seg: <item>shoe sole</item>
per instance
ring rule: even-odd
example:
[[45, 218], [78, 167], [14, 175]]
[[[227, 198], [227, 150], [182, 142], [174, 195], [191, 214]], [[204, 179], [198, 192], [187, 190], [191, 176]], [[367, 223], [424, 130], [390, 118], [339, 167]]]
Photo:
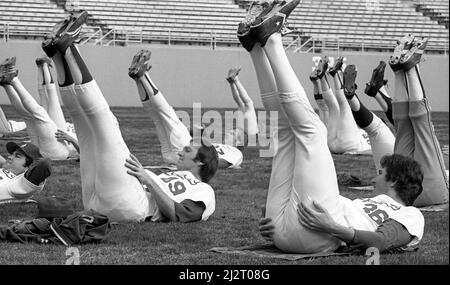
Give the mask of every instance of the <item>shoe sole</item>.
[[[386, 64], [384, 61], [381, 61], [377, 67], [373, 70], [372, 77], [369, 83], [366, 84], [366, 87], [364, 91], [365, 94], [371, 97], [375, 97], [378, 92], [378, 91], [384, 84], [384, 75]], [[378, 78], [381, 77], [381, 82], [376, 79]]]
[[420, 62], [420, 60], [424, 52], [428, 42], [428, 39], [423, 39], [420, 44], [412, 47], [404, 56], [400, 61], [400, 67], [405, 71], [406, 71], [410, 69]]
[[228, 81], [228, 79], [232, 79], [234, 80], [237, 75], [238, 77], [238, 75], [240, 72], [242, 68], [240, 67], [238, 68], [231, 73], [227, 78]]
[[330, 69], [328, 73], [332, 76], [334, 77], [335, 76], [337, 72], [342, 70], [343, 62], [342, 58], [341, 58], [339, 59], [338, 59], [333, 67], [331, 68]]
[[145, 66], [145, 71], [147, 71], [148, 70], [146, 65], [151, 58], [151, 51], [142, 50], [137, 54], [136, 54], [129, 69], [128, 75], [132, 78], [138, 78], [142, 76], [144, 74], [139, 74], [144, 66]]
[[77, 31], [87, 20], [89, 15], [87, 12], [88, 11], [83, 11], [81, 12], [75, 16], [71, 16], [71, 19], [73, 19], [73, 21], [69, 21], [69, 22], [65, 30], [58, 35], [57, 36], [61, 35], [65, 33], [69, 34], [69, 35], [73, 36]]
[[395, 48], [393, 53], [390, 58], [389, 63], [393, 69], [394, 69], [396, 65], [398, 65], [402, 57], [406, 53], [408, 49], [404, 48], [408, 45], [411, 45], [414, 39], [414, 37], [412, 34], [408, 34], [399, 40]]
[[355, 89], [355, 84], [357, 73], [356, 67], [353, 65], [348, 65], [344, 71], [343, 78], [343, 86], [346, 96], [353, 96], [355, 92], [356, 88]]
[[320, 72], [318, 74], [318, 78], [320, 79], [324, 78], [323, 77], [326, 73], [328, 69], [328, 65], [329, 61], [328, 57], [325, 56], [323, 61], [321, 58], [321, 61], [319, 63], [319, 68]]

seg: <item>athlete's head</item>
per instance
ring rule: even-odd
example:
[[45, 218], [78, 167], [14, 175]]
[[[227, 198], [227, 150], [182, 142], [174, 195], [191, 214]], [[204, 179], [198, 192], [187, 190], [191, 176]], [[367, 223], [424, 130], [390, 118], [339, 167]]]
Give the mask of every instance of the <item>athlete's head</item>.
[[16, 175], [18, 175], [25, 172], [32, 163], [36, 160], [42, 158], [38, 148], [34, 145], [30, 143], [28, 144], [24, 144], [19, 146], [16, 142], [9, 142], [6, 144], [6, 148], [9, 154], [3, 166], [3, 168], [11, 172]]
[[192, 142], [184, 147], [183, 150], [178, 153], [179, 157], [177, 164], [177, 170], [188, 170], [194, 173], [198, 174], [203, 182], [208, 182], [214, 175], [217, 170], [218, 166], [218, 155], [216, 151], [214, 146], [204, 144], [202, 139], [201, 145], [197, 145]]
[[378, 195], [383, 194], [390, 194], [395, 195], [407, 206], [411, 206], [422, 191], [423, 173], [418, 162], [411, 158], [396, 154], [385, 156], [381, 159], [381, 166], [382, 168], [374, 180], [376, 187], [374, 194]]

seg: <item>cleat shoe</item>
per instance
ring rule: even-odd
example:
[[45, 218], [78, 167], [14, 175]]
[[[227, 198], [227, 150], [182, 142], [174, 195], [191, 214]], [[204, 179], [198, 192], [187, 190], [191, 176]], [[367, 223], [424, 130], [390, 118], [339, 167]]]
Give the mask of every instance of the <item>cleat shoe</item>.
[[411, 49], [413, 41], [414, 41], [414, 37], [412, 34], [408, 34], [404, 36], [404, 37], [397, 41], [397, 44], [394, 50], [393, 54], [390, 58], [389, 64], [394, 72], [400, 70], [401, 68], [399, 65], [401, 58], [405, 55], [407, 51]]
[[343, 58], [341, 55], [336, 61], [334, 66], [330, 68], [328, 73], [333, 77], [339, 72], [337, 71], [342, 71], [343, 62]]
[[242, 68], [241, 66], [236, 66], [238, 67], [231, 68], [228, 72], [228, 77], [227, 75], [226, 80], [230, 83], [236, 82], [235, 81], [235, 79], [238, 75]]
[[0, 65], [0, 72], [10, 69], [15, 67], [16, 63], [16, 57], [12, 57], [4, 60]]
[[315, 81], [319, 79], [318, 75], [318, 71], [316, 68], [310, 75], [310, 77], [309, 77], [311, 81]]
[[[50, 46], [53, 46], [55, 50], [59, 51], [62, 54], [64, 54], [68, 47], [77, 41], [81, 31], [83, 25], [87, 20], [89, 14], [85, 11], [81, 11], [79, 12], [71, 14], [69, 19], [64, 28], [63, 24], [56, 33]], [[45, 52], [49, 51], [50, 54], [52, 54], [51, 47], [45, 46], [44, 48], [44, 44], [48, 44], [48, 41], [44, 40], [43, 44], [43, 48]]]
[[57, 23], [49, 34], [44, 37], [44, 41], [41, 44], [41, 46], [44, 51], [49, 57], [53, 57], [57, 51], [56, 50], [53, 46], [53, 39], [58, 35], [62, 33], [67, 27], [70, 21], [70, 16], [65, 19]]
[[371, 97], [375, 97], [382, 86], [383, 86], [388, 82], [384, 80], [384, 75], [386, 64], [384, 61], [380, 61], [379, 65], [373, 70], [372, 79], [371, 77], [370, 83], [367, 83], [364, 91], [367, 95]]
[[253, 1], [247, 11], [247, 14], [245, 18], [242, 22], [242, 23], [246, 25], [250, 25], [254, 22], [257, 17], [263, 16], [271, 10], [267, 9], [272, 6], [271, 5], [268, 1]]
[[0, 64], [0, 86], [9, 85], [14, 78], [18, 76], [18, 71], [16, 67], [15, 68], [16, 61], [16, 57], [10, 57], [12, 58], [7, 58], [4, 62]]
[[329, 58], [326, 56], [324, 56], [319, 62], [317, 69], [317, 75], [319, 79], [322, 79], [324, 75], [325, 75], [328, 69]]
[[400, 66], [403, 71], [407, 71], [409, 70], [419, 63], [427, 45], [428, 39], [424, 38], [421, 40], [418, 39], [413, 42], [411, 49], [407, 51], [405, 55], [400, 59]]
[[301, 1], [302, 0], [292, 0], [288, 1], [274, 0], [259, 16], [255, 18], [256, 19], [252, 22], [252, 26], [255, 26], [260, 24], [271, 17], [279, 13], [285, 15], [285, 18], [288, 18], [291, 13], [297, 6]]
[[281, 31], [284, 25], [287, 18], [290, 14], [300, 2], [300, 0], [284, 1], [279, 1], [275, 0], [269, 8], [264, 11], [261, 15], [256, 18], [254, 22], [251, 26], [251, 30], [252, 34], [256, 41], [260, 43], [262, 47], [265, 45], [269, 37], [273, 34]]
[[128, 74], [131, 78], [136, 79], [137, 79], [143, 76], [147, 71], [151, 69], [152, 66], [150, 65], [151, 51], [147, 50], [141, 50], [134, 56], [130, 67], [129, 68]]
[[54, 67], [52, 65], [52, 60], [48, 57], [44, 56], [44, 57], [37, 58], [36, 61], [35, 60], [37, 66], [39, 67], [43, 66], [44, 62], [45, 63], [50, 67]]
[[343, 85], [344, 93], [347, 99], [352, 99], [356, 94], [355, 92], [357, 88], [357, 85], [355, 84], [357, 73], [357, 71], [355, 65], [351, 64], [346, 67], [343, 74]]
[[252, 50], [254, 45], [255, 45], [256, 41], [251, 34], [250, 27], [250, 26], [243, 23], [240, 23], [238, 27], [237, 37], [244, 48], [249, 52]]
[[52, 57], [54, 56], [57, 50], [54, 46], [54, 39], [62, 36], [62, 34], [66, 32], [71, 33], [77, 32], [83, 24], [87, 21], [88, 15], [87, 11], [82, 10], [78, 12], [73, 12], [64, 20], [57, 23], [49, 34], [45, 36], [44, 40], [42, 43], [42, 47], [47, 56]]
[[245, 18], [238, 26], [237, 36], [242, 45], [247, 51], [251, 51], [256, 41], [251, 34], [250, 30], [250, 26], [255, 20], [259, 16], [266, 14], [271, 6], [267, 1], [254, 1], [248, 9], [247, 14]]

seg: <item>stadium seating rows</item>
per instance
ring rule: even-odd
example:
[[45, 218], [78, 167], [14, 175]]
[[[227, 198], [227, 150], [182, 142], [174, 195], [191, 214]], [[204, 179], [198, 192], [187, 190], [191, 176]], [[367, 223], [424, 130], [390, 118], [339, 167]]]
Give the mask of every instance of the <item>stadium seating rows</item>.
[[[415, 9], [413, 3], [422, 4], [444, 15], [448, 15], [448, 3], [444, 0], [423, 0], [407, 1], [389, 0], [369, 1], [347, 0], [303, 0], [300, 8], [296, 9], [290, 17], [289, 24], [300, 30], [303, 35], [318, 38], [326, 36], [339, 37], [339, 46], [354, 46], [362, 44], [375, 47], [391, 47], [394, 39], [407, 32], [412, 32], [420, 36], [430, 37], [429, 47], [437, 49], [448, 48], [448, 29]], [[235, 34], [237, 23], [245, 16], [246, 12], [243, 6], [252, 1], [245, 0], [165, 0], [153, 1], [145, 0], [77, 0], [75, 6], [89, 11], [92, 19], [106, 30], [110, 29], [138, 31], [144, 40], [171, 38], [178, 39], [208, 41], [213, 35], [218, 42], [238, 44]], [[8, 23], [9, 30], [12, 34], [41, 36], [51, 29], [54, 23], [63, 17], [65, 12], [60, 0], [26, 0], [22, 1], [2, 0], [0, 4], [0, 37], [2, 33], [2, 26]]]

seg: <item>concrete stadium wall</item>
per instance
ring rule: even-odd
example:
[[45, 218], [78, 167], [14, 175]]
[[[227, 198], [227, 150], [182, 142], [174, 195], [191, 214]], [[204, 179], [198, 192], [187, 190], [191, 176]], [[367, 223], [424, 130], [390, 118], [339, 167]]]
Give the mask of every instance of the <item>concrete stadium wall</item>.
[[[235, 104], [233, 100], [225, 77], [229, 67], [239, 65], [243, 67], [240, 78], [258, 108], [262, 108], [256, 78], [250, 58], [247, 52], [242, 49], [224, 49], [212, 50], [204, 48], [161, 46], [101, 47], [100, 46], [85, 45], [80, 47], [81, 52], [110, 105], [115, 106], [141, 106], [134, 81], [127, 76], [127, 71], [133, 55], [142, 48], [148, 48], [152, 50], [152, 79], [165, 96], [170, 104], [175, 107], [191, 107], [193, 102], [201, 102], [203, 107], [212, 108], [234, 108]], [[433, 111], [449, 112], [449, 56], [440, 56], [426, 55], [421, 68], [424, 83]], [[37, 74], [34, 59], [42, 55], [39, 42], [29, 41], [13, 41], [11, 42], [0, 42], [0, 60], [12, 56], [17, 57], [20, 78], [32, 94], [36, 94]], [[389, 54], [376, 53], [372, 54], [342, 53], [346, 58], [346, 62], [356, 64], [358, 71], [357, 85], [361, 100], [372, 110], [380, 110], [378, 104], [372, 99], [362, 94], [366, 82], [370, 80], [372, 70], [380, 60], [388, 61]], [[309, 54], [289, 53], [288, 55], [295, 71], [304, 87], [312, 103], [313, 107], [317, 108], [312, 95], [312, 85], [308, 78], [314, 64], [313, 57], [318, 55]], [[390, 83], [388, 89], [392, 96], [394, 91], [394, 76], [392, 70], [387, 66], [386, 77]], [[0, 93], [0, 104], [10, 104], [3, 89]]]

